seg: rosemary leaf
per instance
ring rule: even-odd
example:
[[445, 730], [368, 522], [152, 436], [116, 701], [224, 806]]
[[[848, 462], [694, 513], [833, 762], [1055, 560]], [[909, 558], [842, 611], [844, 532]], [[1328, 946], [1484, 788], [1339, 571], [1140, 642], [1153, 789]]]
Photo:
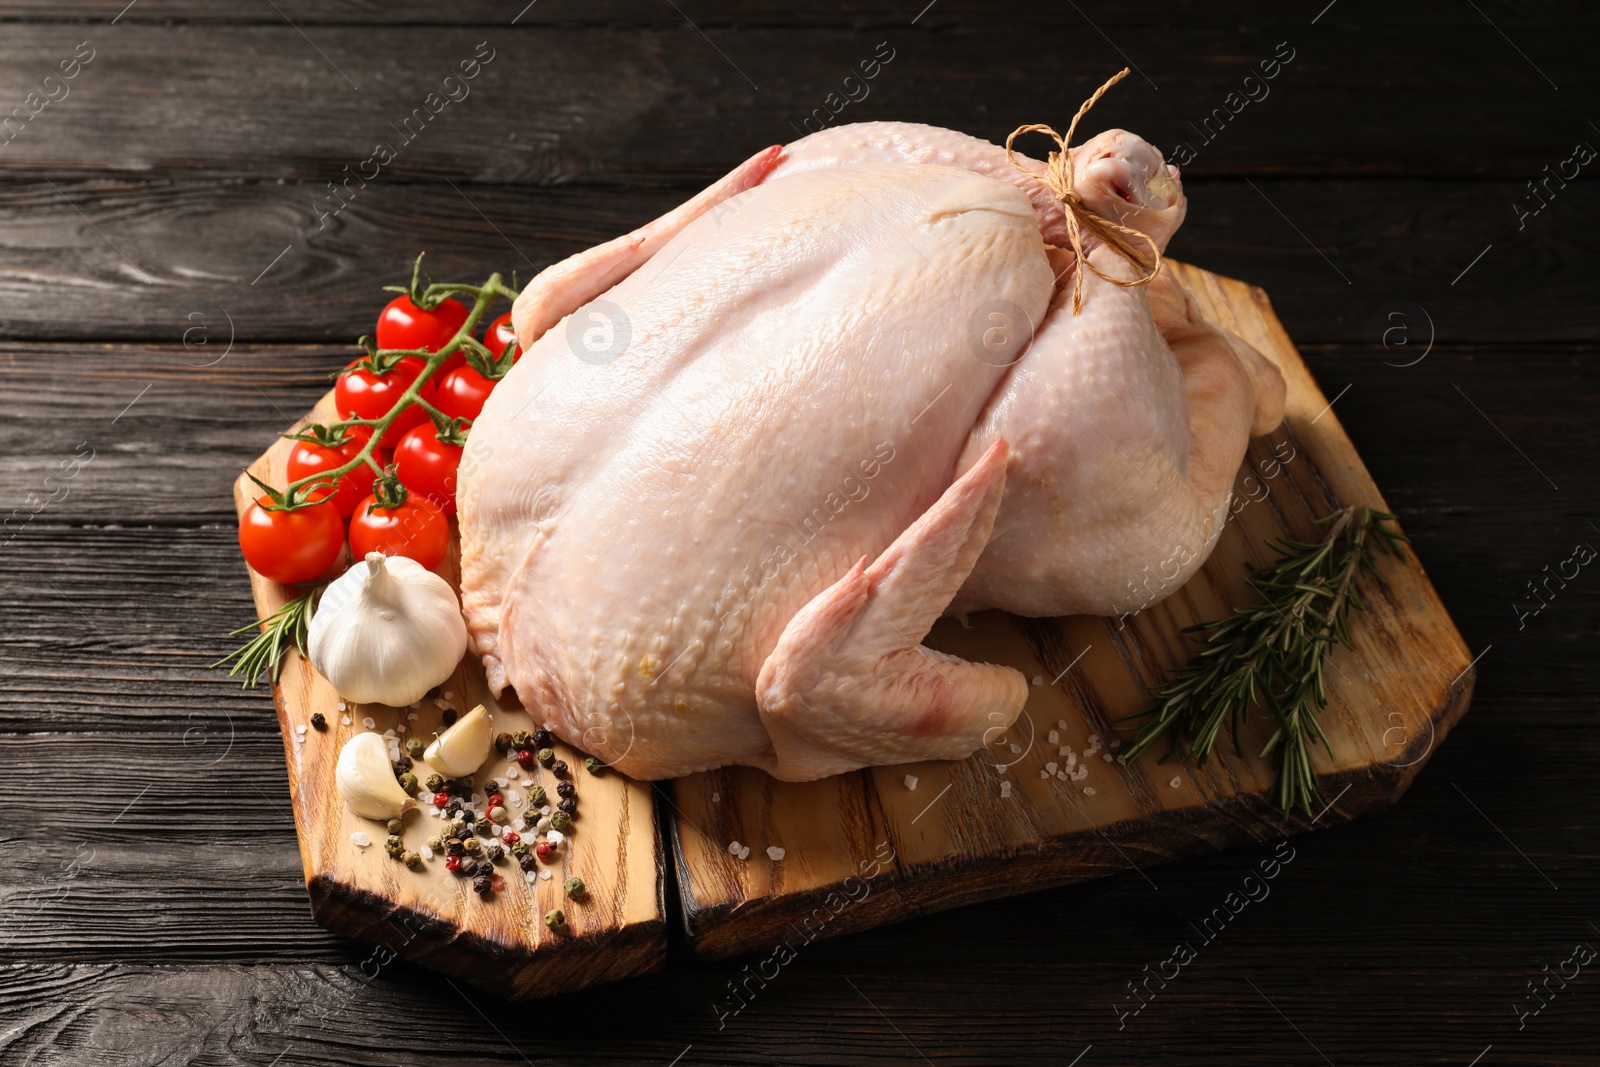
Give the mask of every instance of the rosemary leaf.
[[244, 675], [243, 688], [255, 688], [265, 674], [273, 684], [279, 680], [284, 653], [292, 646], [302, 658], [307, 657], [306, 644], [314, 590], [289, 601], [271, 615], [231, 632], [229, 637], [257, 631], [252, 639], [211, 666], [218, 667], [231, 664], [229, 677]]

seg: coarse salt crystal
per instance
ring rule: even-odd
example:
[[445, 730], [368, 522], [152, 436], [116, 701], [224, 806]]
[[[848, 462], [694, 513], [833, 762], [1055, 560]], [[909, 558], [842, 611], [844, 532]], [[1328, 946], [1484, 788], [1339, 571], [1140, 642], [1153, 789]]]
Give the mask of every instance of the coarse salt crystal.
[[1064, 719], [1062, 720], [1058, 720], [1057, 728], [1063, 731], [1067, 729], [1067, 723]]
[[743, 846], [740, 851], [739, 856], [739, 860], [747, 860], [751, 852], [750, 846]]
[[904, 784], [907, 789], [913, 791], [917, 788], [919, 780], [915, 775], [906, 775], [904, 779]]
[[1000, 784], [1000, 796], [1002, 799], [1011, 797], [1012, 785], [1011, 781], [1002, 781]]
[[357, 846], [361, 848], [365, 848], [371, 845], [371, 838], [365, 831], [355, 831], [350, 836], [350, 840]]
[[533, 885], [538, 879], [538, 873], [534, 871], [527, 871], [524, 876], [526, 881], [529, 885]]
[[564, 840], [564, 836], [561, 831], [550, 829], [546, 835], [547, 839], [553, 845], [560, 845]]
[[1089, 734], [1088, 741], [1092, 744], [1098, 743], [1100, 740], [1100, 736], [1096, 733], [1094, 734]]
[[1053, 761], [1045, 763], [1045, 769], [1048, 773], [1053, 775], [1057, 770], [1059, 766], [1057, 762]]
[[1008, 748], [1012, 754], [1019, 754], [1023, 751], [1021, 745], [1017, 743], [1011, 743]]
[[1084, 787], [1083, 792], [1085, 796], [1092, 796], [1096, 795], [1096, 790], [1092, 787]]
[[783, 860], [786, 854], [786, 849], [776, 846], [769, 846], [766, 850], [767, 855], [774, 863]]
[[1035, 675], [1032, 680], [1032, 686], [1039, 687], [1043, 685], [1043, 679], [1042, 675]]
[[370, 730], [375, 729], [376, 723], [374, 719], [370, 716], [366, 716], [361, 720], [364, 727]]
[[1047, 741], [1051, 744], [1058, 744], [1060, 737], [1059, 731], [1055, 730], [1051, 730], [1047, 735]]
[[1051, 776], [1050, 772], [1041, 769], [1039, 772], [1039, 777], [1042, 779], [1047, 779]]
[[1080, 781], [1088, 776], [1089, 768], [1088, 764], [1081, 764], [1073, 775], [1073, 781]]
[[407, 716], [408, 720], [415, 720], [418, 716], [416, 712], [409, 712]]
[[714, 805], [720, 803], [720, 792], [714, 792], [711, 797], [711, 801]]
[[395, 731], [393, 727], [385, 730], [382, 736], [390, 740], [395, 740]]
[[1058, 755], [1065, 756], [1070, 755], [1072, 752], [1070, 746], [1063, 745], [1058, 748]]
[[1169, 782], [1169, 786], [1175, 789], [1181, 787], [1181, 777], [1175, 776]]
[[447, 700], [453, 700], [455, 696], [454, 692], [449, 690], [441, 690], [441, 696]]
[[435, 697], [433, 700], [434, 705], [439, 708], [444, 709], [449, 707], [449, 703], [441, 697]]
[[1101, 757], [1104, 762], [1109, 763], [1113, 761], [1113, 756], [1109, 753], [1104, 753]]
[[547, 868], [539, 870], [539, 878], [542, 880], [550, 880], [552, 876], [551, 870]]
[[732, 855], [737, 856], [741, 847], [740, 841], [734, 840], [729, 843], [728, 848], [728, 852]]
[[308, 728], [306, 724], [298, 724], [295, 728], [297, 732], [302, 734], [306, 732]]
[[341, 720], [342, 725], [350, 726], [352, 719], [348, 716], [344, 716]]
[[1113, 738], [1109, 743], [1109, 747], [1112, 749], [1116, 749], [1121, 747], [1122, 743], [1121, 739]]
[[425, 844], [419, 847], [419, 853], [424, 860], [430, 860], [434, 858], [434, 853], [431, 847]]

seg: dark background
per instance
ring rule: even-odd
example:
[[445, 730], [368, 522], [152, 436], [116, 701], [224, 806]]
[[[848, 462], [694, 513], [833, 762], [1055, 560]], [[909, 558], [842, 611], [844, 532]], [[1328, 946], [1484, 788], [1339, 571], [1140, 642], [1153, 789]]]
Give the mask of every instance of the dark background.
[[[1050, 1064], [1600, 1064], [1600, 962], [1579, 973], [1537, 1016], [1528, 986], [1599, 935], [1595, 622], [1600, 575], [1587, 568], [1534, 615], [1527, 585], [1600, 536], [1595, 504], [1600, 159], [1538, 207], [1525, 184], [1599, 139], [1596, 4], [1464, 2], [876, 2], [791, 7], [758, 0], [556, 0], [487, 4], [3, 0], [0, 4], [0, 116], [13, 109], [86, 40], [95, 56], [0, 152], [0, 517], [0, 768], [0, 1064], [1009, 1063]], [[401, 962], [364, 977], [365, 950], [310, 921], [271, 700], [207, 668], [253, 612], [235, 541], [230, 481], [321, 392], [419, 249], [443, 278], [533, 270], [650, 219], [761, 146], [782, 141], [884, 41], [895, 57], [838, 119], [933, 122], [996, 140], [1026, 121], [1065, 124], [1086, 93], [1125, 62], [1138, 68], [1087, 120], [1086, 133], [1122, 124], [1166, 149], [1188, 140], [1199, 156], [1184, 172], [1191, 210], [1174, 255], [1267, 288], [1480, 661], [1473, 709], [1392, 812], [1294, 839], [1294, 863], [1122, 1031], [1111, 1006], [1270, 850], [1239, 850], [1136, 875], [944, 913], [808, 949], [720, 1032], [712, 1006], [739, 964], [696, 965], [680, 948], [665, 973], [531, 1005], [512, 1007]], [[347, 208], [318, 224], [328, 181], [340, 178], [485, 40], [496, 58]], [[1282, 41], [1296, 57], [1209, 145], [1191, 132]], [[62, 463], [94, 457], [63, 482]]]

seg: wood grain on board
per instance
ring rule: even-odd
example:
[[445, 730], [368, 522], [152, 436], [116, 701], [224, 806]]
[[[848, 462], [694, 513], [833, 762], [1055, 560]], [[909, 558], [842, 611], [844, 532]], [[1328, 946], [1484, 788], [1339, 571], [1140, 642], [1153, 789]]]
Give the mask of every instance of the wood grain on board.
[[[499, 702], [487, 692], [481, 667], [469, 656], [441, 688], [439, 701], [424, 699], [414, 710], [352, 704], [344, 710], [333, 686], [291, 651], [274, 690], [302, 859], [313, 915], [322, 926], [455, 976], [512, 1000], [549, 995], [653, 971], [665, 961], [664, 871], [651, 788], [614, 773], [587, 774], [580, 753], [558, 742], [557, 753], [568, 763], [580, 807], [555, 863], [537, 865], [553, 875], [529, 883], [509, 852], [496, 868], [505, 886], [485, 899], [472, 892], [471, 880], [445, 871], [442, 854], [413, 870], [386, 855], [384, 825], [349, 813], [334, 784], [338, 748], [357, 732], [406, 728], [400, 736], [430, 739], [441, 729], [445, 703], [463, 713], [478, 703], [490, 709], [496, 733], [538, 728], [512, 696]], [[538, 767], [523, 771], [496, 751], [476, 776], [534, 780], [555, 797], [556, 778]], [[250, 469], [268, 484], [283, 486], [289, 442], [279, 439]], [[255, 603], [263, 618], [288, 601], [292, 591], [251, 571]], [[406, 814], [405, 845], [415, 851], [444, 824], [425, 810]], [[243, 476], [235, 484], [235, 503], [241, 510], [259, 493]], [[544, 914], [559, 907], [566, 914], [566, 930], [554, 932], [543, 923]], [[583, 900], [567, 898], [562, 883], [575, 874], [586, 884]], [[330, 392], [306, 419], [336, 420]], [[438, 573], [458, 583], [455, 544]], [[326, 718], [327, 730], [298, 732], [318, 711]], [[351, 838], [360, 830], [372, 843], [361, 848]]]
[[[1369, 610], [1351, 621], [1352, 649], [1335, 651], [1328, 673], [1331, 704], [1321, 718], [1332, 748], [1313, 757], [1327, 808], [1311, 816], [1281, 813], [1268, 795], [1272, 767], [1255, 755], [1267, 734], [1251, 729], [1243, 756], [1223, 741], [1205, 769], [1159, 762], [1164, 745], [1125, 766], [1114, 760], [1115, 719], [1148, 706], [1147, 690], [1189, 657], [1181, 629], [1254, 599], [1246, 583], [1247, 567], [1273, 561], [1270, 537], [1314, 537], [1314, 520], [1350, 503], [1388, 509], [1337, 419], [1258, 288], [1172, 263], [1210, 321], [1239, 333], [1275, 361], [1289, 384], [1285, 427], [1252, 442], [1235, 485], [1237, 512], [1202, 571], [1167, 600], [1123, 620], [1085, 617], [1025, 621], [996, 611], [939, 623], [928, 643], [944, 652], [1014, 666], [1035, 682], [1018, 723], [967, 760], [875, 768], [810, 783], [781, 783], [752, 768], [726, 768], [677, 780], [668, 786], [671, 845], [684, 919], [693, 948], [702, 957], [775, 952], [929, 911], [1160, 864], [1180, 857], [1344, 821], [1393, 803], [1468, 705], [1473, 683], [1470, 654], [1414, 556], [1379, 561], [1387, 586], [1362, 588]], [[733, 841], [751, 849], [746, 859], [729, 853]], [[1064, 782], [1072, 762], [1090, 770]]]

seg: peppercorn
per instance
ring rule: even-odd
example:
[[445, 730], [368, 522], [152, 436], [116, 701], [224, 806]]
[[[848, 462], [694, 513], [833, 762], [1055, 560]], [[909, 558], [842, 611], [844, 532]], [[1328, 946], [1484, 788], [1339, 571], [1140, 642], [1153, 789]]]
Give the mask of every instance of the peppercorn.
[[445, 861], [445, 866], [447, 870], [453, 873], [458, 873], [463, 862], [463, 858], [458, 855], [449, 855]]
[[543, 787], [537, 785], [532, 787], [529, 793], [529, 807], [535, 809], [541, 807], [547, 803], [547, 795]]
[[550, 765], [549, 769], [556, 777], [561, 778], [566, 776], [568, 772], [568, 766], [566, 762], [562, 760], [556, 760]]
[[585, 769], [589, 774], [599, 776], [606, 766], [599, 759], [593, 756], [585, 757], [584, 764]]
[[541, 727], [533, 733], [532, 740], [533, 747], [538, 748], [546, 748], [551, 746], [552, 742], [552, 736], [549, 730]]
[[519, 865], [523, 871], [530, 871], [535, 869], [536, 865], [536, 857], [530, 854], [525, 853], [518, 856], [518, 861]]
[[511, 852], [520, 859], [528, 855], [530, 851], [528, 844], [519, 840], [510, 845]]
[[545, 915], [543, 921], [545, 925], [553, 931], [560, 931], [565, 929], [566, 921], [564, 914], [560, 909], [553, 909]]
[[517, 844], [521, 841], [520, 835], [514, 831], [508, 830], [502, 833], [501, 840], [505, 845], [510, 846]]
[[464, 819], [457, 818], [448, 823], [447, 830], [449, 836], [459, 839], [463, 839], [471, 835], [467, 824]]
[[398, 782], [404, 790], [409, 794], [415, 795], [419, 790], [419, 783], [417, 777], [414, 773], [408, 771], [399, 776]]
[[463, 807], [458, 799], [452, 798], [447, 801], [445, 808], [446, 814], [452, 817], [459, 817], [463, 811]]
[[453, 709], [447, 708], [443, 711], [442, 718], [443, 724], [447, 727], [452, 725], [456, 722], [457, 716], [457, 712]]
[[492, 834], [492, 824], [488, 818], [484, 817], [479, 817], [474, 824], [474, 832], [479, 835], [484, 836], [488, 836]]
[[425, 750], [425, 746], [421, 739], [416, 737], [412, 737], [407, 740], [405, 744], [406, 751], [412, 759], [422, 759]]
[[481, 846], [476, 837], [469, 837], [461, 841], [462, 849], [468, 854], [475, 854], [480, 850]]
[[575, 815], [577, 810], [578, 803], [576, 797], [569, 797], [561, 800], [557, 806], [559, 811], [569, 816]]
[[399, 835], [403, 833], [403, 821], [399, 818], [392, 818], [387, 821], [386, 827], [387, 831], [390, 835]]
[[320, 732], [326, 730], [326, 717], [322, 712], [317, 712], [312, 715], [310, 720], [312, 727]]
[[536, 843], [534, 850], [536, 858], [541, 862], [547, 863], [551, 862], [555, 855], [555, 845], [546, 840], [542, 840]]
[[432, 802], [435, 807], [444, 808], [452, 803], [451, 799], [448, 794], [441, 792], [435, 792], [432, 796]]
[[573, 796], [575, 793], [575, 784], [569, 780], [562, 780], [556, 785], [556, 790], [559, 795], [564, 798]]
[[438, 852], [443, 850], [445, 846], [442, 836], [436, 836], [428, 839], [426, 843], [427, 847], [433, 851]]
[[410, 757], [402, 755], [395, 760], [393, 764], [396, 776], [411, 770], [413, 765]]
[[504, 802], [502, 794], [495, 790], [487, 795], [484, 807], [486, 811], [498, 806], [503, 806]]
[[479, 865], [478, 861], [469, 855], [461, 859], [461, 865], [459, 873], [463, 876], [470, 876], [477, 872]]
[[555, 754], [552, 748], [546, 747], [542, 747], [538, 752], [536, 757], [539, 764], [547, 768], [551, 766], [555, 760]]
[[550, 815], [550, 824], [551, 828], [564, 833], [570, 829], [572, 822], [571, 813], [563, 810], [558, 810]]
[[415, 868], [421, 865], [422, 858], [419, 852], [413, 851], [405, 851], [400, 859], [409, 867]]
[[532, 766], [535, 761], [535, 755], [531, 749], [525, 748], [521, 748], [516, 751], [515, 759], [519, 766], [523, 768], [528, 768]]
[[474, 787], [474, 778], [470, 775], [458, 777], [455, 781], [455, 785], [462, 795], [466, 796], [470, 796]]
[[503, 752], [514, 747], [512, 736], [509, 732], [500, 732], [493, 738], [493, 747], [496, 752]]
[[446, 851], [450, 856], [459, 857], [465, 854], [464, 844], [459, 840], [451, 839], [446, 844]]
[[525, 729], [520, 729], [511, 734], [511, 742], [513, 746], [520, 749], [530, 747], [533, 743], [531, 733]]
[[386, 838], [384, 846], [385, 851], [392, 857], [397, 858], [402, 855], [405, 850], [402, 838], [397, 835], [391, 835]]
[[431, 773], [427, 778], [424, 783], [429, 792], [434, 793], [444, 791], [445, 787], [445, 780], [442, 775], [435, 773]]
[[500, 845], [491, 844], [485, 851], [485, 857], [492, 863], [500, 863], [504, 856], [504, 852]]
[[495, 805], [488, 810], [488, 819], [493, 823], [504, 825], [509, 822], [509, 813], [503, 805]]
[[567, 879], [564, 884], [565, 893], [570, 897], [574, 899], [582, 899], [586, 894], [586, 888], [582, 880], [575, 876]]
[[491, 883], [488, 876], [480, 874], [473, 880], [473, 889], [481, 896], [488, 896], [491, 891]]

